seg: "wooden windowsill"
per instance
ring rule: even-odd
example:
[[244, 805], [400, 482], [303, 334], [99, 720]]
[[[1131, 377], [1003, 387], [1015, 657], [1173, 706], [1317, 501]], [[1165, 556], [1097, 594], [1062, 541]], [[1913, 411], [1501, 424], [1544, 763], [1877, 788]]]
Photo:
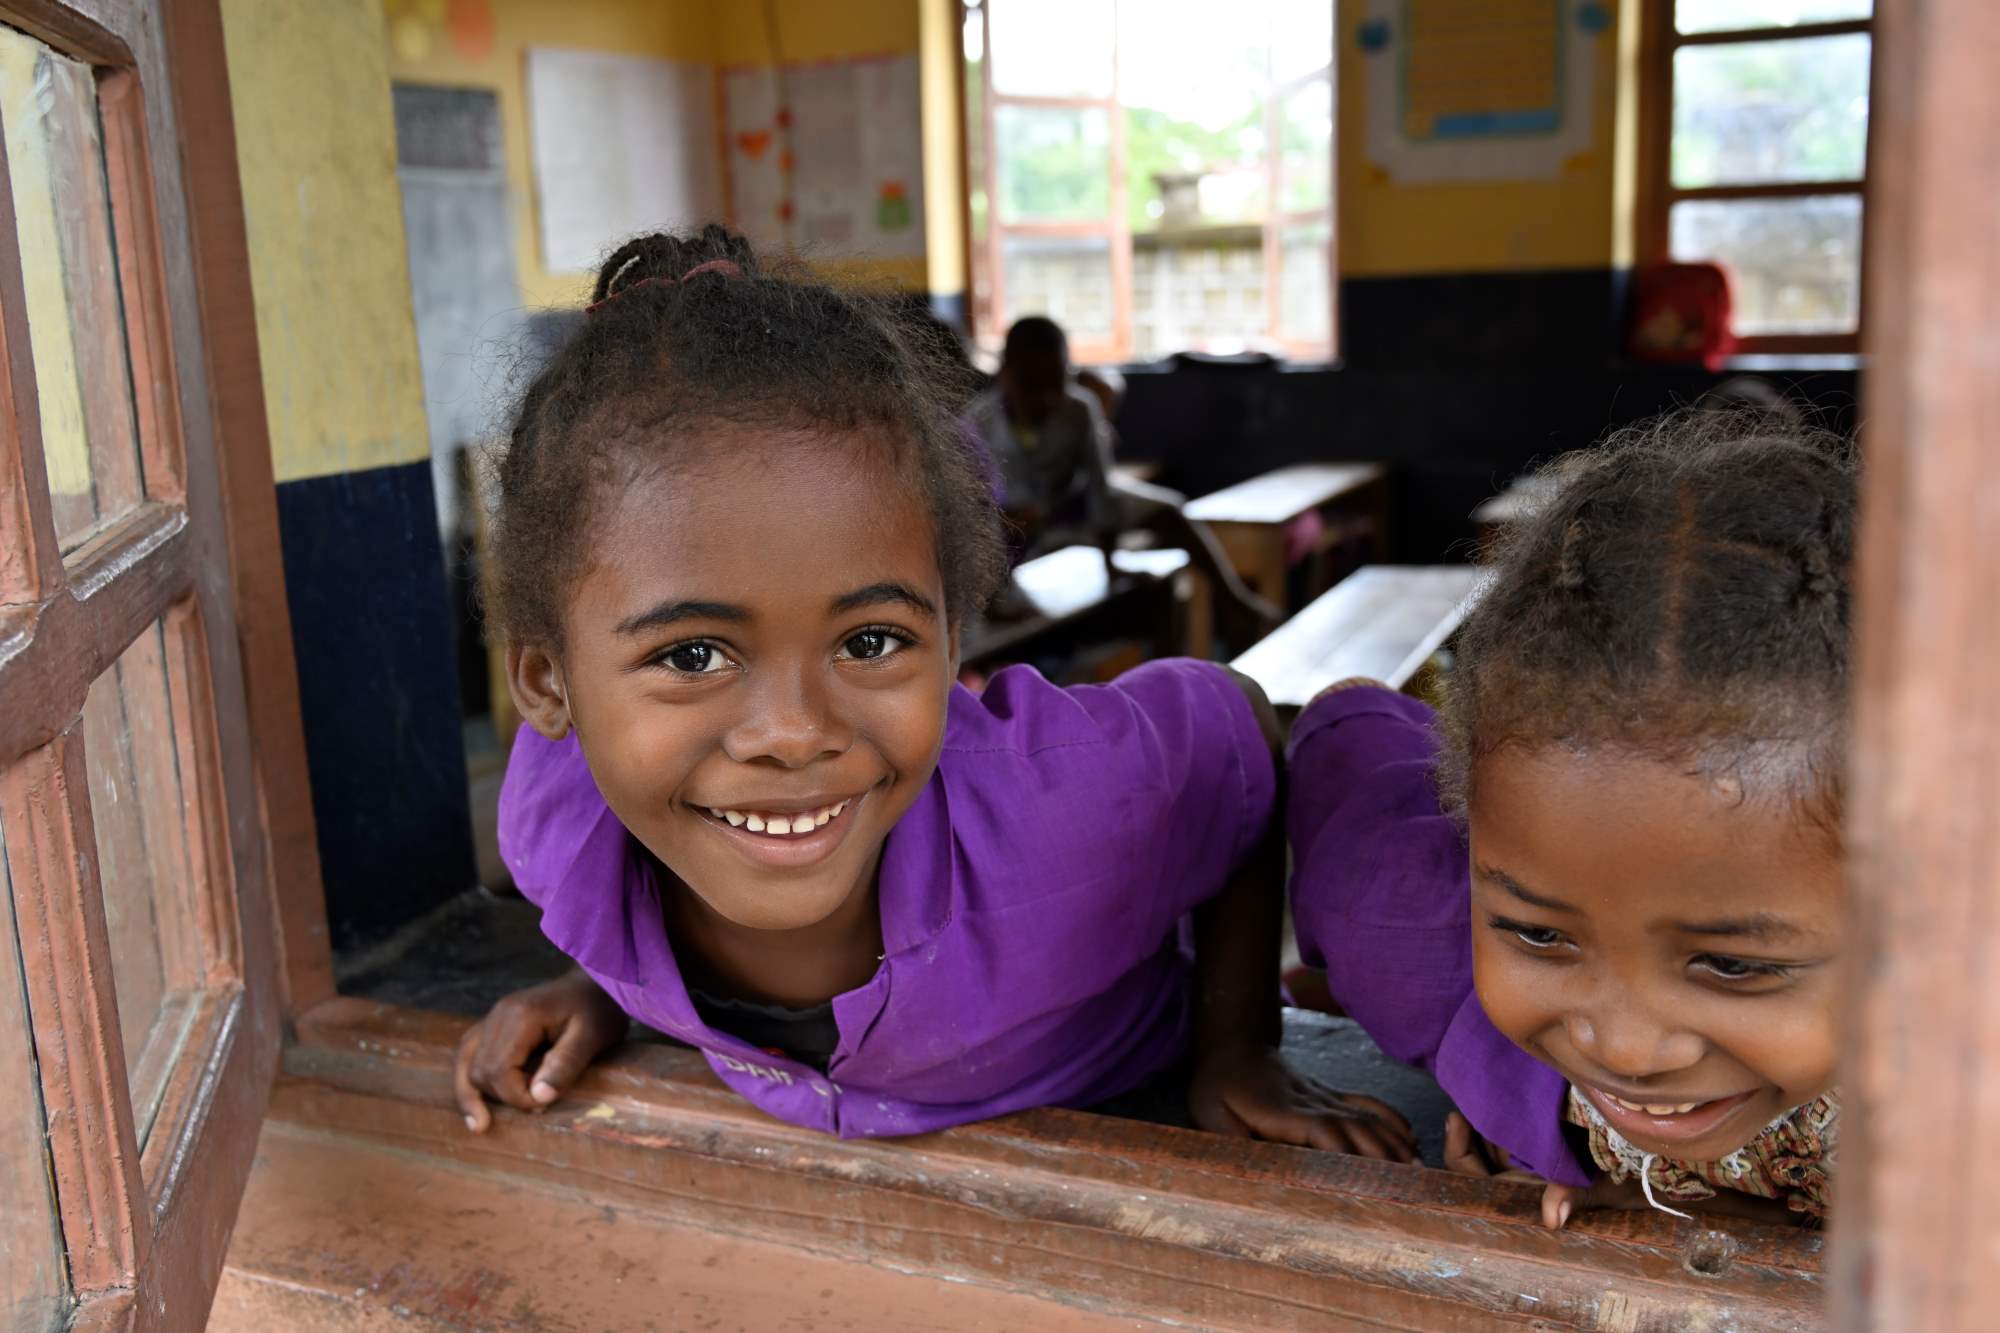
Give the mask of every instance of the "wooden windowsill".
[[392, 1147], [544, 1180], [710, 1228], [878, 1264], [1045, 1292], [1056, 1299], [1207, 1325], [1290, 1326], [1307, 1311], [1407, 1326], [1513, 1317], [1555, 1326], [1800, 1328], [1821, 1317], [1820, 1237], [1726, 1221], [1687, 1223], [1654, 1212], [1590, 1213], [1559, 1234], [1536, 1223], [1537, 1189], [1071, 1111], [1042, 1110], [910, 1139], [840, 1141], [768, 1118], [723, 1086], [693, 1051], [630, 1044], [593, 1069], [573, 1095], [539, 1116], [502, 1111], [489, 1135], [468, 1135], [451, 1097], [451, 1055], [466, 1020], [343, 997], [303, 1015], [273, 1100], [275, 1118], [372, 1138]]

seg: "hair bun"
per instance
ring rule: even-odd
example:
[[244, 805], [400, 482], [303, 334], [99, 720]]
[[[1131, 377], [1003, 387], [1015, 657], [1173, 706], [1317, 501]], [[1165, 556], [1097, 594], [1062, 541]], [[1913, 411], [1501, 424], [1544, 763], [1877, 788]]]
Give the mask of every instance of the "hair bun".
[[590, 302], [599, 304], [642, 283], [674, 283], [697, 271], [728, 273], [727, 264], [743, 275], [757, 272], [756, 258], [747, 239], [717, 224], [708, 224], [698, 236], [684, 237], [655, 232], [625, 242], [606, 259], [599, 271]]

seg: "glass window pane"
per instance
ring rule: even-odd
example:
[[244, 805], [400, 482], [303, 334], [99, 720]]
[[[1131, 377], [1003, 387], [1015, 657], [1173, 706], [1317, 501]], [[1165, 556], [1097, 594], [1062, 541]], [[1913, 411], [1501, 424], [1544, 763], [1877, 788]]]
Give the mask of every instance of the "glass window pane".
[[1331, 204], [1332, 130], [1332, 107], [1331, 84], [1325, 80], [1316, 80], [1302, 86], [1285, 101], [1281, 113], [1282, 155], [1280, 165], [1280, 209], [1286, 212], [1301, 212], [1328, 208]]
[[995, 127], [1000, 215], [1003, 221], [1050, 220], [1102, 220], [1108, 215], [1110, 195], [1109, 117], [1102, 108], [1054, 108], [1003, 106], [996, 108]]
[[17, 221], [44, 450], [56, 528], [63, 550], [73, 549], [97, 523], [127, 511], [139, 502], [143, 488], [93, 72], [13, 30], [0, 27], [0, 111]]
[[1261, 228], [1238, 228], [1145, 237], [1135, 244], [1133, 279], [1133, 356], [1150, 361], [1185, 349], [1229, 353], [1267, 344], [1269, 321]]
[[1683, 47], [1675, 53], [1674, 77], [1673, 184], [1685, 188], [1717, 185], [1861, 179], [1864, 168], [1869, 102], [1870, 38], [1863, 33], [1835, 37]]
[[1869, 18], [1872, 13], [1872, 0], [1677, 0], [1675, 14], [1677, 29], [1683, 33], [1746, 30], [1769, 26], [1789, 27], [1801, 24]]
[[1745, 336], [1785, 333], [1851, 334], [1858, 326], [1863, 201], [1853, 194], [1785, 199], [1681, 202], [1670, 210], [1670, 246], [1675, 260], [1713, 260], [1724, 264], [1732, 276], [1736, 333]]
[[1281, 84], [1330, 66], [1333, 58], [1333, 22], [1334, 0], [1277, 0], [1273, 6], [1272, 75]]
[[47, 1329], [55, 1326], [64, 1302], [65, 1282], [62, 1246], [51, 1189], [44, 1116], [35, 1068], [26, 999], [18, 964], [18, 945], [4, 834], [0, 831], [0, 1067], [10, 1074], [0, 1092], [0, 1329]]
[[1002, 238], [1002, 271], [1005, 325], [1027, 315], [1047, 315], [1065, 328], [1072, 346], [1110, 343], [1113, 337], [1114, 318], [1109, 239], [1102, 237], [1052, 237], [1007, 235]]
[[1115, 0], [989, 0], [990, 66], [997, 93], [1065, 97], [1110, 97], [1113, 89], [1115, 27]]
[[1331, 226], [1326, 220], [1317, 220], [1279, 229], [1279, 335], [1287, 341], [1322, 346], [1331, 346]]
[[190, 880], [185, 815], [161, 629], [156, 625], [148, 629], [89, 690], [83, 714], [84, 746], [123, 1048], [141, 1142], [157, 1105], [171, 1052], [189, 1008], [183, 1001], [196, 972], [184, 951], [189, 942], [176, 914]]

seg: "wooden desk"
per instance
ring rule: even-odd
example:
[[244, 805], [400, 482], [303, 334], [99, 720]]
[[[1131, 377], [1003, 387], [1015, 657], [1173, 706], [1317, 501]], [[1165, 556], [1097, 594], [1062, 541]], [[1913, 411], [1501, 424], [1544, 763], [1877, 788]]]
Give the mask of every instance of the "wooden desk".
[[1553, 481], [1530, 475], [1517, 479], [1498, 495], [1490, 498], [1476, 508], [1471, 516], [1475, 526], [1477, 548], [1481, 562], [1489, 561], [1497, 539], [1516, 526], [1532, 518], [1554, 495], [1556, 487]]
[[1261, 594], [1286, 610], [1286, 549], [1288, 525], [1310, 511], [1325, 511], [1328, 522], [1318, 546], [1319, 553], [1355, 536], [1366, 538], [1372, 560], [1387, 558], [1387, 468], [1377, 463], [1320, 463], [1281, 468], [1189, 502], [1185, 516], [1207, 524], [1238, 572]]
[[1013, 580], [1035, 613], [1020, 620], [975, 623], [967, 628], [960, 660], [968, 665], [1021, 656], [1030, 648], [1059, 637], [1075, 639], [1128, 637], [1146, 640], [1161, 657], [1190, 651], [1197, 640], [1205, 644], [1208, 627], [1196, 624], [1199, 598], [1185, 612], [1180, 608], [1182, 579], [1190, 560], [1181, 550], [1117, 551], [1111, 557], [1116, 579], [1107, 572], [1103, 555], [1096, 547], [1075, 545], [1026, 562], [1014, 571]]
[[1233, 666], [1259, 683], [1282, 714], [1294, 713], [1328, 685], [1355, 677], [1367, 677], [1401, 690], [1458, 628], [1485, 572], [1474, 566], [1366, 566], [1322, 595], [1279, 629], [1235, 660]]

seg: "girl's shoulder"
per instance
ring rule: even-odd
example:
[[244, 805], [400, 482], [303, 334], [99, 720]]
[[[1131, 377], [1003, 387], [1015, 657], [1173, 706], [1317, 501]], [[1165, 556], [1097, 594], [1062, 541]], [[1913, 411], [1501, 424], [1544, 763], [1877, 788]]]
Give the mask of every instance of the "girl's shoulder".
[[621, 875], [631, 841], [601, 796], [574, 734], [556, 742], [523, 725], [517, 733], [504, 776], [499, 805], [498, 836], [500, 854], [521, 894], [538, 904], [571, 875], [581, 861], [605, 862], [591, 867], [602, 876]]
[[1211, 892], [1255, 844], [1271, 818], [1276, 792], [1276, 766], [1254, 711], [1227, 671], [1210, 663], [1175, 659], [1144, 664], [1106, 685], [1058, 687], [1027, 666], [997, 672], [982, 693], [956, 692], [938, 770], [955, 835], [962, 844], [989, 851], [994, 875], [1005, 879], [1011, 866], [1099, 882], [1166, 873], [1176, 883]]
[[1148, 662], [1103, 685], [1056, 686], [1030, 666], [1009, 667], [995, 674], [980, 695], [962, 688], [954, 691], [943, 754], [961, 766], [980, 760], [1010, 762], [1058, 773], [1068, 768], [1086, 769], [1109, 788], [1156, 790], [1194, 783], [1234, 781], [1240, 788], [1273, 788], [1269, 745], [1248, 699], [1225, 668], [1201, 660], [1176, 658]]

